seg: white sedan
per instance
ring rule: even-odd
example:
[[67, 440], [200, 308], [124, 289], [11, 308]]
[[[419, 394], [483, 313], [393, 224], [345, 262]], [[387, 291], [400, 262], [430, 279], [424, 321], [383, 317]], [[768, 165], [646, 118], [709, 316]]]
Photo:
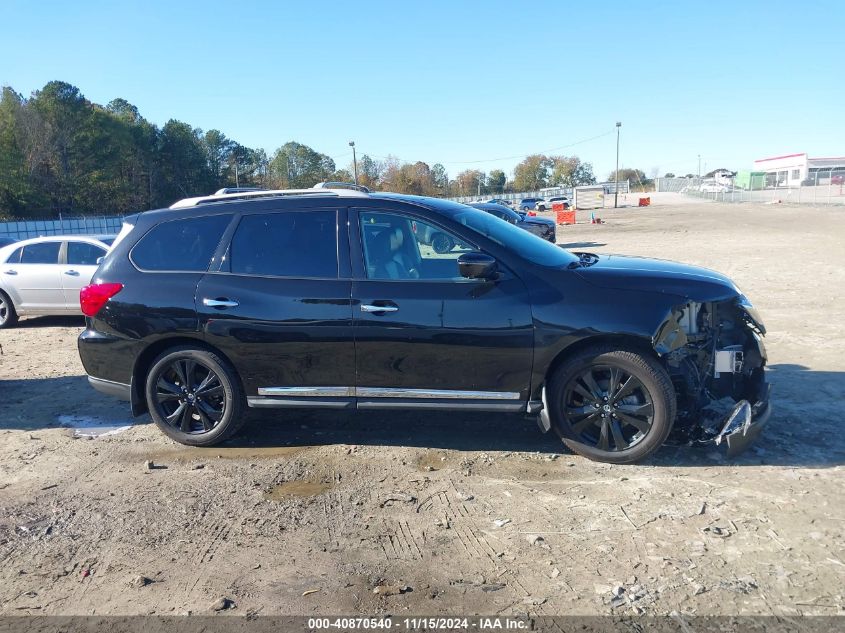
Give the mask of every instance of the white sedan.
[[58, 315], [81, 314], [79, 299], [79, 290], [89, 283], [98, 266], [98, 260], [106, 254], [115, 237], [111, 235], [86, 236], [85, 235], [40, 237], [25, 240], [0, 248], [0, 329], [14, 324], [19, 316], [38, 315]]

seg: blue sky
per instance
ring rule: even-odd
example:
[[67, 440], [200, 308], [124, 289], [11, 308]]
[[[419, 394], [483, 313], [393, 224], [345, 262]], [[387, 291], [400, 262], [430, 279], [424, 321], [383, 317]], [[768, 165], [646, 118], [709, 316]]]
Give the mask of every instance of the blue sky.
[[90, 100], [104, 104], [117, 96], [129, 100], [148, 119], [160, 125], [173, 117], [204, 129], [216, 128], [243, 144], [272, 151], [288, 140], [297, 140], [333, 157], [340, 167], [352, 161], [348, 140], [355, 139], [359, 153], [444, 164], [452, 176], [466, 168], [511, 170], [522, 156], [535, 152], [575, 154], [592, 163], [600, 180], [614, 168], [616, 120], [622, 121], [621, 165], [647, 171], [697, 172], [697, 154], [705, 167], [747, 168], [755, 158], [804, 151], [821, 156], [845, 155], [845, 46], [843, 40], [845, 5], [841, 1], [767, 2], [471, 2], [347, 2], [159, 2], [63, 2], [3, 0], [4, 25], [0, 46], [0, 82], [26, 95], [57, 78], [76, 85]]

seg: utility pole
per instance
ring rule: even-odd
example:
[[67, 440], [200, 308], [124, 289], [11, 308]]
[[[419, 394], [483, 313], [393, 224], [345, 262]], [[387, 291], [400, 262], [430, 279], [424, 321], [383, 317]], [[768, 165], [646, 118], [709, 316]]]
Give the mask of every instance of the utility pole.
[[615, 186], [614, 191], [614, 208], [618, 208], [618, 198], [619, 176], [619, 157], [620, 135], [621, 122], [616, 122], [617, 135], [616, 154]]
[[354, 179], [355, 185], [358, 185], [358, 179], [357, 160], [355, 146], [355, 141], [350, 141], [348, 145], [352, 147], [353, 155], [353, 159]]
[[700, 180], [701, 176], [701, 156], [702, 155], [698, 154], [698, 172], [697, 176]]

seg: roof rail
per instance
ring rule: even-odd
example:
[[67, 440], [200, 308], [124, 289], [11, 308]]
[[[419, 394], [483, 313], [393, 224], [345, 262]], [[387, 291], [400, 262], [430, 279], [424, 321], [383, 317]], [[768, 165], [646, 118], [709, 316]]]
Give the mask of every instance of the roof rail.
[[216, 191], [213, 195], [223, 195], [228, 194], [243, 193], [255, 191], [265, 191], [265, 189], [260, 187], [228, 187], [226, 188], [222, 188]]
[[173, 204], [168, 208], [173, 209], [189, 208], [204, 204], [221, 203], [270, 198], [293, 196], [328, 196], [336, 197], [341, 195], [366, 197], [366, 193], [356, 190], [348, 190], [341, 188], [326, 188], [275, 190], [257, 190], [240, 193], [216, 193], [212, 195], [182, 199]]
[[318, 183], [313, 186], [314, 189], [350, 189], [362, 192], [363, 193], [370, 193], [370, 189], [362, 185], [358, 185], [353, 183], [349, 183], [338, 181], [329, 181], [327, 182], [322, 182]]

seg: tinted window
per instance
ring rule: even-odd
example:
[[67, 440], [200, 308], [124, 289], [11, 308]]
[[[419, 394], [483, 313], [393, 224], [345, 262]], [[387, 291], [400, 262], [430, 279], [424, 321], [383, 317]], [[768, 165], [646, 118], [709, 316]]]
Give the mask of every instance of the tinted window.
[[308, 211], [294, 211], [244, 216], [240, 222], [231, 242], [229, 254], [231, 273], [290, 277], [337, 278], [338, 271], [336, 211], [332, 210], [312, 210]]
[[42, 243], [30, 244], [25, 246], [22, 253], [20, 263], [25, 264], [57, 264], [60, 246], [60, 242], [46, 242]]
[[155, 271], [180, 271], [201, 272], [207, 270], [211, 259], [219, 243], [221, 236], [231, 219], [232, 215], [216, 215], [211, 216], [163, 222], [151, 230], [133, 247], [131, 255], [132, 261], [141, 269]]
[[22, 247], [13, 251], [9, 257], [6, 261], [6, 263], [19, 263], [23, 248]]
[[470, 229], [505, 247], [522, 257], [541, 266], [554, 267], [563, 267], [578, 261], [578, 258], [563, 249], [543, 239], [491, 215], [475, 209], [469, 209], [465, 208], [452, 215], [453, 219]]
[[400, 279], [444, 280], [461, 278], [458, 269], [457, 260], [460, 254], [477, 250], [458, 236], [435, 225], [396, 214], [360, 212], [360, 220], [367, 277], [371, 279]]
[[72, 265], [97, 265], [97, 259], [104, 256], [106, 252], [104, 249], [93, 244], [82, 242], [68, 242], [67, 249], [67, 264]]

